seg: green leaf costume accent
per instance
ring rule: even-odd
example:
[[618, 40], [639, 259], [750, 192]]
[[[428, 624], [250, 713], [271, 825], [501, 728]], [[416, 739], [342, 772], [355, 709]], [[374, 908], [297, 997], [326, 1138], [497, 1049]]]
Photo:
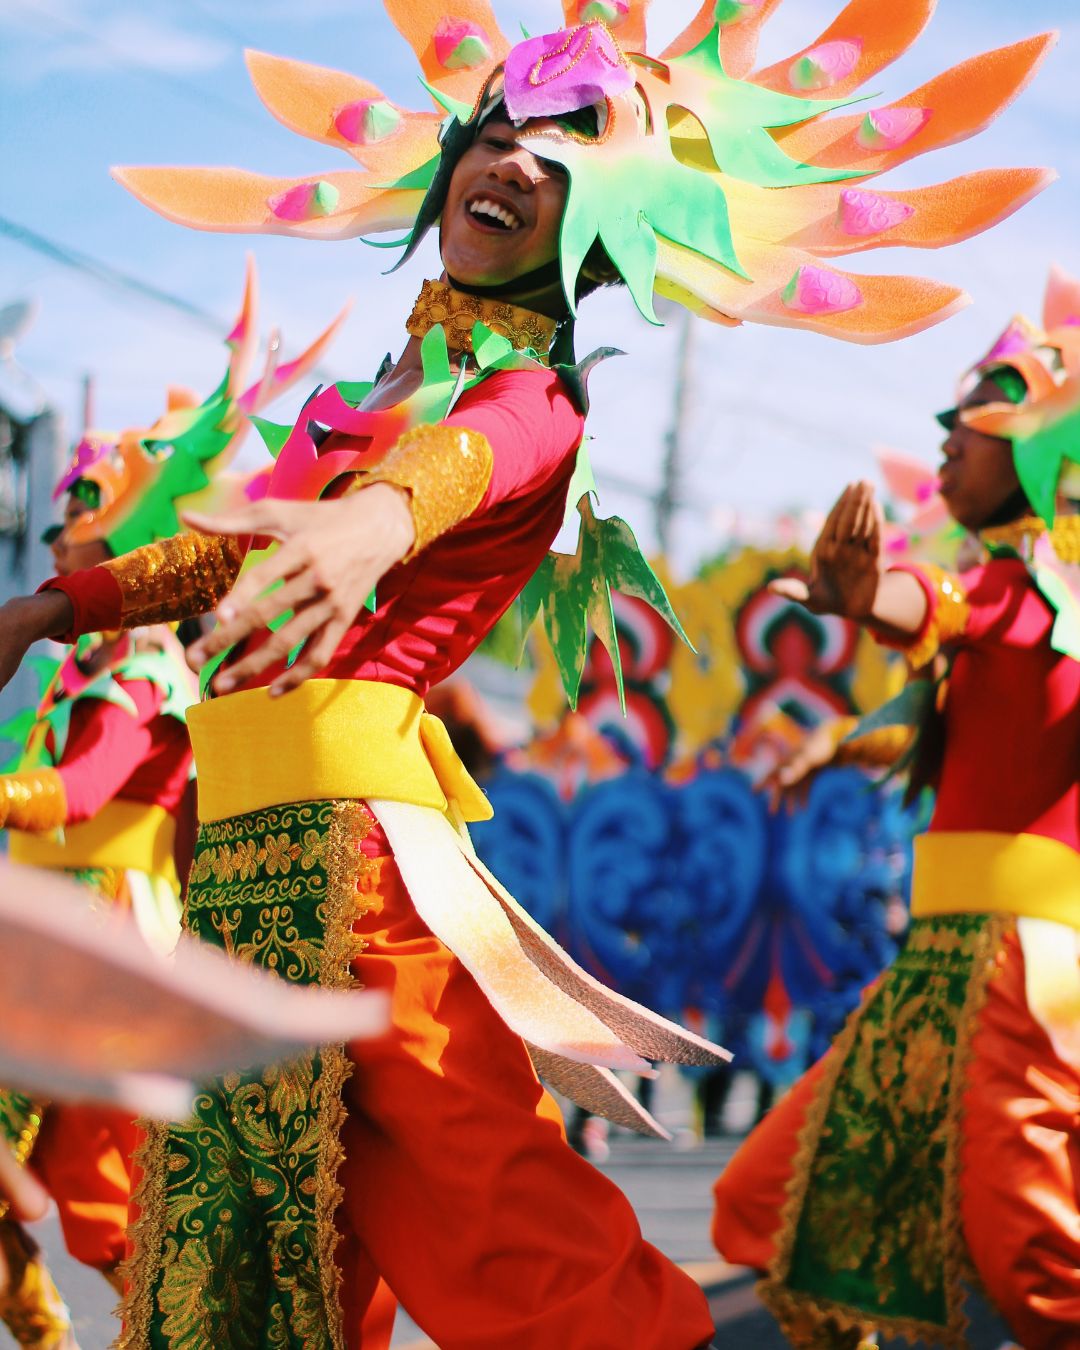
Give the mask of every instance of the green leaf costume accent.
[[825, 169], [792, 159], [768, 133], [768, 129], [794, 125], [870, 98], [870, 94], [834, 100], [810, 99], [780, 93], [746, 81], [729, 78], [723, 69], [720, 54], [720, 29], [718, 25], [698, 46], [669, 62], [671, 96], [665, 108], [652, 110], [655, 121], [663, 123], [672, 109], [687, 109], [704, 127], [716, 167], [733, 177], [768, 188], [780, 188], [845, 180], [861, 176], [858, 171]]
[[682, 640], [689, 642], [658, 578], [642, 555], [630, 527], [619, 517], [598, 519], [593, 512], [591, 496], [587, 491], [578, 504], [581, 524], [576, 552], [572, 555], [550, 553], [523, 592], [519, 602], [523, 631], [527, 631], [543, 609], [545, 630], [552, 647], [570, 706], [576, 709], [588, 643], [588, 626], [590, 622], [613, 663], [621, 706], [625, 712], [625, 693], [611, 591], [616, 590], [650, 603]]
[[276, 460], [289, 436], [292, 428], [288, 425], [278, 424], [258, 416], [252, 416], [250, 419], [272, 458]]
[[1051, 646], [1054, 650], [1080, 662], [1080, 602], [1066, 579], [1058, 572], [1047, 566], [1034, 566], [1030, 569], [1037, 588], [1056, 614], [1051, 634]]
[[122, 555], [153, 539], [171, 538], [183, 530], [176, 509], [176, 499], [187, 497], [208, 487], [211, 481], [205, 466], [223, 452], [236, 432], [231, 422], [236, 410], [235, 400], [228, 393], [228, 373], [214, 392], [198, 407], [183, 413], [173, 413], [185, 423], [180, 433], [168, 440], [144, 439], [141, 443], [146, 453], [161, 464], [160, 470], [148, 484], [131, 514], [109, 533], [108, 542], [114, 553]]
[[79, 639], [67, 661], [61, 663], [45, 657], [31, 658], [43, 683], [43, 692], [36, 710], [25, 709], [0, 728], [0, 734], [14, 740], [17, 729], [22, 729], [20, 753], [4, 767], [3, 772], [59, 766], [67, 745], [73, 711], [83, 700], [94, 699], [121, 707], [132, 716], [137, 716], [136, 705], [119, 680], [147, 680], [165, 695], [160, 715], [172, 717], [186, 724], [186, 711], [194, 701], [188, 676], [171, 653], [166, 651], [133, 651], [105, 669], [71, 694], [65, 689], [64, 676], [69, 664], [87, 653], [97, 640], [97, 635], [86, 635]]
[[1028, 435], [1021, 433], [1012, 437], [1014, 462], [1024, 492], [1036, 511], [1049, 526], [1053, 525], [1057, 487], [1066, 463], [1080, 463], [1080, 406], [1058, 418], [1047, 422]]

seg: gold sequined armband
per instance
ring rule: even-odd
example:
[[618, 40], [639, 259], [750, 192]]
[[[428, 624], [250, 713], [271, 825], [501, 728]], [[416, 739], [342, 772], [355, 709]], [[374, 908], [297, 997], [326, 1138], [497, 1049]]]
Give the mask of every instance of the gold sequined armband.
[[376, 467], [356, 479], [347, 492], [358, 491], [377, 482], [389, 483], [408, 493], [416, 538], [406, 560], [412, 558], [476, 510], [483, 498], [492, 475], [493, 459], [491, 447], [485, 435], [461, 427], [436, 424], [419, 426], [405, 433]]
[[237, 540], [224, 536], [186, 533], [141, 548], [103, 564], [116, 580], [122, 592], [122, 627], [129, 628], [196, 617], [211, 611], [230, 589], [239, 571], [243, 556]]
[[51, 831], [63, 825], [67, 817], [67, 800], [62, 777], [56, 769], [47, 769], [0, 775], [0, 826], [35, 832]]
[[930, 582], [936, 597], [936, 607], [922, 635], [904, 650], [910, 668], [914, 671], [920, 670], [932, 660], [943, 646], [964, 633], [970, 616], [970, 606], [961, 582], [956, 576], [933, 564], [920, 564], [920, 571]]
[[910, 726], [898, 725], [877, 728], [850, 740], [841, 740], [833, 762], [837, 765], [852, 765], [868, 768], [889, 768], [899, 760], [912, 743], [914, 731]]

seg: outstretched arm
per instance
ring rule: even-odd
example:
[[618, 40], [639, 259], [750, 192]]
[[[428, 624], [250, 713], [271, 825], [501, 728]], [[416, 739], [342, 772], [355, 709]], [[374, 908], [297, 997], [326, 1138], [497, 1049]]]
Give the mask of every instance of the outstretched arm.
[[769, 774], [762, 784], [769, 797], [770, 809], [776, 810], [783, 800], [795, 804], [804, 799], [817, 773], [824, 768], [850, 765], [866, 769], [886, 769], [897, 763], [912, 743], [914, 731], [908, 726], [892, 726], [879, 728], [848, 740], [858, 724], [859, 717], [848, 716], [822, 723], [808, 732], [802, 742], [787, 759]]
[[871, 484], [860, 482], [848, 486], [833, 507], [814, 546], [811, 557], [809, 582], [786, 578], [771, 583], [771, 590], [804, 605], [814, 613], [836, 614], [867, 626], [884, 638], [902, 643], [918, 634], [925, 624], [928, 607], [926, 593], [916, 577], [905, 571], [885, 571], [882, 513]]
[[270, 686], [271, 695], [283, 694], [326, 667], [378, 581], [394, 566], [413, 557], [478, 509], [492, 480], [493, 454], [487, 437], [468, 428], [443, 424], [420, 426], [404, 434], [373, 471], [359, 475], [341, 498], [308, 503], [265, 500], [219, 518], [187, 517], [189, 524], [226, 533], [270, 535], [281, 545], [271, 557], [248, 571], [218, 608], [218, 626], [191, 649], [192, 661], [201, 664], [267, 627], [276, 618], [291, 611], [291, 618], [212, 681], [216, 693], [227, 693], [280, 661], [299, 645], [302, 653]]
[[116, 630], [197, 616], [211, 610], [234, 582], [242, 560], [242, 550], [234, 538], [211, 535], [186, 534], [148, 545], [101, 565], [47, 582], [35, 596], [17, 597], [0, 606], [0, 689], [10, 681], [33, 642], [46, 639], [72, 641], [85, 633]]

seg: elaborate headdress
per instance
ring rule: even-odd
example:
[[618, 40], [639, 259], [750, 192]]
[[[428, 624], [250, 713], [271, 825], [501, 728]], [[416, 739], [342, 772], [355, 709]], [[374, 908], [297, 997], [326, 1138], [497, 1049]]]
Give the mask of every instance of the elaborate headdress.
[[[1042, 521], [1053, 526], [1057, 493], [1080, 497], [1076, 466], [1080, 466], [1080, 282], [1055, 266], [1050, 273], [1044, 304], [1041, 328], [1021, 315], [1014, 318], [986, 356], [971, 371], [964, 382], [968, 388], [973, 380], [1011, 370], [1022, 377], [1025, 388], [1020, 401], [998, 403], [960, 411], [961, 420], [977, 429], [1012, 441], [1014, 462], [1024, 493]], [[1068, 561], [1080, 561], [1080, 550]]]
[[[302, 178], [276, 178], [233, 169], [128, 168], [115, 171], [119, 180], [162, 215], [196, 228], [334, 239], [404, 229], [411, 247], [438, 217], [453, 163], [474, 136], [484, 114], [500, 101], [517, 124], [550, 117], [522, 140], [533, 152], [563, 165], [571, 177], [561, 236], [563, 285], [572, 310], [581, 262], [599, 241], [647, 318], [654, 319], [654, 290], [719, 323], [750, 321], [807, 328], [852, 341], [879, 342], [911, 334], [950, 315], [966, 298], [955, 287], [917, 278], [849, 274], [833, 265], [836, 257], [885, 246], [940, 247], [987, 229], [1039, 191], [1053, 175], [1041, 169], [983, 170], [924, 189], [891, 192], [868, 189], [866, 181], [907, 160], [978, 133], [1023, 89], [1054, 39], [1048, 34], [974, 57], [892, 103], [824, 116], [862, 101], [856, 91], [909, 47], [928, 20], [935, 0], [853, 0], [814, 42], [781, 62], [755, 69], [758, 34], [779, 0], [707, 0], [691, 24], [660, 57], [645, 55], [647, 0], [563, 0], [564, 31], [510, 45], [486, 0], [383, 0], [390, 17], [415, 50], [438, 112], [414, 112], [395, 105], [374, 84], [340, 72], [251, 52], [247, 60], [257, 91], [272, 113], [293, 130], [351, 155], [361, 168]], [[595, 135], [564, 120], [585, 108], [596, 109]]]
[[73, 490], [81, 494], [91, 508], [67, 529], [71, 542], [105, 541], [117, 555], [181, 532], [180, 510], [219, 506], [221, 493], [241, 482], [225, 474], [257, 412], [304, 376], [320, 359], [345, 317], [345, 309], [297, 359], [280, 365], [278, 334], [271, 334], [264, 371], [256, 383], [244, 388], [257, 344], [257, 280], [253, 259], [248, 259], [241, 313], [225, 341], [231, 352], [227, 370], [219, 386], [202, 403], [188, 390], [169, 388], [165, 413], [150, 427], [119, 432], [85, 431], [53, 493], [54, 500]]

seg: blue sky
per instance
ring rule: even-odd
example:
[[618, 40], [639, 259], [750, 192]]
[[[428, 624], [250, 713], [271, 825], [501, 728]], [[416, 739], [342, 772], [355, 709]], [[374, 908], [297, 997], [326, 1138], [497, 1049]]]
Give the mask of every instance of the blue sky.
[[[244, 45], [365, 74], [400, 102], [425, 107], [411, 53], [374, 0], [41, 0], [0, 0], [0, 138], [4, 167], [1, 214], [229, 319], [238, 301], [245, 249], [253, 248], [261, 268], [263, 327], [281, 326], [288, 350], [306, 342], [351, 295], [355, 308], [326, 365], [334, 377], [368, 377], [385, 351], [401, 346], [403, 317], [424, 276], [435, 273], [437, 259], [427, 254], [391, 278], [379, 275], [387, 256], [356, 242], [328, 243], [201, 234], [164, 222], [134, 201], [107, 177], [112, 163], [220, 163], [269, 172], [307, 174], [349, 166], [343, 157], [287, 132], [263, 109], [248, 82], [241, 55]], [[887, 176], [885, 186], [939, 181], [953, 173], [991, 165], [1050, 164], [1062, 179], [998, 230], [939, 254], [889, 250], [873, 256], [869, 270], [921, 272], [964, 285], [976, 303], [948, 323], [900, 344], [862, 349], [795, 332], [749, 327], [731, 331], [695, 323], [693, 388], [675, 559], [683, 570], [720, 545], [733, 515], [751, 520], [791, 508], [825, 508], [848, 479], [872, 471], [871, 446], [886, 443], [933, 459], [937, 440], [930, 413], [949, 402], [955, 376], [1020, 308], [1037, 313], [1047, 266], [1054, 260], [1080, 273], [1080, 103], [1075, 76], [1080, 36], [1075, 0], [939, 0], [938, 13], [913, 50], [874, 83], [886, 98], [896, 97], [957, 60], [1047, 28], [1062, 29], [1062, 41], [1031, 88], [986, 134]], [[99, 425], [143, 425], [161, 410], [164, 385], [179, 382], [207, 393], [221, 375], [224, 353], [219, 336], [166, 309], [117, 294], [0, 236], [0, 303], [33, 296], [40, 312], [19, 353], [75, 425], [81, 375], [95, 374]], [[592, 425], [603, 509], [626, 514], [651, 544], [649, 503], [619, 486], [629, 480], [648, 492], [657, 484], [670, 409], [676, 328], [652, 329], [637, 317], [626, 296], [613, 294], [585, 306], [579, 347], [613, 343], [629, 353], [597, 374]], [[841, 0], [787, 0], [766, 31], [762, 57], [775, 60], [802, 46], [835, 15]], [[503, 26], [553, 27], [559, 6], [537, 0], [495, 1]], [[697, 0], [655, 0], [652, 47], [657, 50], [697, 8]]]

